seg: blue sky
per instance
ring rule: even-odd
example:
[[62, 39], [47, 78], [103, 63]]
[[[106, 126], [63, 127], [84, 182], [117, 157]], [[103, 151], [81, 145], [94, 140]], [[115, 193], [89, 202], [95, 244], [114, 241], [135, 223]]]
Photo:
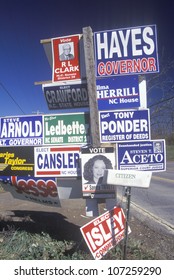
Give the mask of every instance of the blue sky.
[[174, 5], [172, 0], [165, 1], [165, 5], [159, 1], [146, 1], [108, 0], [104, 5], [102, 1], [94, 0], [82, 1], [76, 0], [77, 1], [39, 0], [1, 0], [0, 13], [0, 112], [0, 116], [30, 115], [38, 111], [47, 114], [59, 111], [49, 111], [42, 91], [42, 87], [33, 84], [37, 81], [51, 80], [52, 73], [40, 40], [56, 37], [77, 34], [81, 34], [83, 27], [90, 26], [93, 31], [99, 31], [127, 27], [131, 27], [149, 24], [156, 24], [158, 35], [158, 46], [159, 52], [164, 48], [169, 55], [174, 56], [173, 52], [174, 48], [173, 29], [174, 25], [173, 20], [173, 15]]

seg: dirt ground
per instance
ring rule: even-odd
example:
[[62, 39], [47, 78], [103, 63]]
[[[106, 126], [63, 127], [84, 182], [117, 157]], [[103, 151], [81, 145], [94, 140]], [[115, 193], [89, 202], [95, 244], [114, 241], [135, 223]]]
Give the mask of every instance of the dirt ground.
[[[14, 199], [9, 192], [4, 192], [0, 194], [0, 231], [9, 227], [15, 227], [15, 229], [19, 229], [39, 233], [44, 231], [60, 240], [73, 240], [80, 243], [84, 241], [79, 228], [93, 219], [85, 216], [85, 200], [81, 199], [71, 199], [62, 201], [62, 207], [60, 208], [48, 207], [31, 202]], [[149, 251], [155, 253], [156, 259], [167, 260], [174, 260], [174, 232], [161, 227], [157, 222], [154, 226], [154, 221], [150, 221], [148, 217], [143, 217], [141, 213], [136, 213], [135, 209], [131, 208], [130, 213], [129, 224], [131, 231], [129, 238], [133, 239], [137, 242], [141, 243], [141, 245]], [[105, 213], [104, 204], [99, 204], [99, 211], [101, 215], [104, 211]]]

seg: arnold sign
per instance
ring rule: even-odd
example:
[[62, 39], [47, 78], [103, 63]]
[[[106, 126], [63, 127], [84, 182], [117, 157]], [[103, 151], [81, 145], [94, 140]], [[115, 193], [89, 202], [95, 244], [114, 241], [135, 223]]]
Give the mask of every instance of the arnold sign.
[[157, 36], [156, 25], [146, 25], [148, 26], [143, 26], [127, 28], [104, 31], [94, 33], [94, 39], [95, 55], [96, 77], [115, 76], [122, 75], [139, 74], [154, 73], [159, 72], [158, 58], [157, 47]]

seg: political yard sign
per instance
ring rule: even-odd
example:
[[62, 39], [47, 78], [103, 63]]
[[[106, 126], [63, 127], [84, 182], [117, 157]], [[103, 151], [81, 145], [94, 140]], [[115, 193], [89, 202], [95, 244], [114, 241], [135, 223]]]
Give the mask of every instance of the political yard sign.
[[102, 195], [99, 197], [108, 197], [111, 193], [111, 197], [115, 197], [115, 187], [112, 185], [101, 185], [103, 174], [104, 176], [104, 170], [107, 169], [111, 169], [115, 168], [116, 161], [115, 158], [115, 151], [113, 147], [90, 147], [86, 148], [82, 148], [81, 151], [81, 158], [82, 180], [82, 190], [83, 196], [89, 196], [94, 193], [96, 198], [98, 193]]
[[68, 84], [64, 85], [64, 84], [61, 85], [47, 84], [43, 86], [44, 95], [47, 102], [48, 107], [50, 110], [61, 109], [68, 109], [85, 107], [89, 107], [89, 100], [87, 88], [87, 84], [85, 83], [81, 83], [79, 84]]
[[38, 115], [33, 115], [31, 116], [24, 116], [4, 117], [0, 118], [0, 146], [31, 146], [42, 145], [43, 137], [43, 131], [42, 116]]
[[0, 147], [0, 176], [34, 176], [34, 147], [30, 146], [26, 147]]
[[122, 110], [112, 111], [103, 111], [99, 112], [100, 135], [100, 139], [101, 143], [132, 141], [146, 140], [150, 139], [150, 130], [149, 113], [149, 109], [144, 109], [146, 110], [128, 110], [120, 111]]
[[85, 144], [89, 143], [90, 139], [90, 133], [89, 124], [90, 120], [89, 117], [89, 113], [66, 113], [68, 114], [46, 115], [45, 115], [43, 120], [44, 122], [44, 140], [43, 138], [44, 145], [64, 145]]
[[148, 26], [143, 26], [127, 28], [111, 30], [103, 31], [94, 33], [95, 62], [96, 71], [96, 77], [116, 76], [121, 75], [139, 74], [154, 73], [159, 72], [159, 68], [157, 46], [157, 36], [156, 25], [146, 25]]
[[124, 76], [104, 78], [100, 78], [96, 79], [97, 95], [98, 107], [99, 111], [104, 110], [124, 109], [136, 108], [140, 106], [139, 86], [138, 77], [139, 76], [132, 75], [130, 76]]
[[74, 80], [79, 79], [81, 78], [80, 74], [79, 57], [79, 41], [80, 35], [71, 35], [71, 36], [52, 38], [51, 41], [52, 49], [53, 65], [52, 82]]
[[166, 170], [166, 159], [165, 140], [161, 139], [155, 139], [157, 140], [142, 141], [125, 143], [127, 142], [119, 143], [118, 142], [117, 149], [117, 168], [120, 170], [134, 170], [151, 171], [155, 172], [164, 171]]
[[81, 175], [80, 162], [80, 147], [72, 146], [62, 146], [60, 147], [52, 146], [50, 147], [35, 147], [34, 150], [34, 155], [35, 173], [35, 177], [45, 176], [46, 177], [76, 177]]
[[[94, 258], [94, 259], [98, 260], [102, 258], [103, 256], [107, 254], [107, 252], [117, 245], [120, 241], [124, 239], [125, 235], [125, 216], [122, 208], [116, 207], [115, 207], [109, 211], [106, 212], [99, 216], [80, 228], [82, 234]], [[131, 232], [130, 227], [128, 227], [128, 234]]]

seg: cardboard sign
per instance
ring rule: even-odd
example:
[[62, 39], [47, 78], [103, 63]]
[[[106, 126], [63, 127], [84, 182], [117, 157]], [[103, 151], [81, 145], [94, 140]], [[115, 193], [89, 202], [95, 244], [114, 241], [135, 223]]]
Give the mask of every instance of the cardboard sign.
[[81, 157], [82, 179], [82, 192], [85, 197], [89, 196], [93, 198], [112, 197], [113, 199], [113, 195], [111, 196], [108, 194], [114, 194], [115, 197], [115, 188], [113, 185], [107, 186], [101, 185], [101, 181], [104, 173], [104, 170], [107, 169], [115, 168], [115, 152], [113, 147], [91, 147], [89, 148], [82, 148], [81, 151]]
[[52, 47], [53, 67], [52, 80], [54, 82], [60, 81], [59, 82], [63, 81], [80, 79], [79, 55], [79, 36], [81, 35], [73, 35], [71, 36], [55, 38], [54, 37], [51, 41]]
[[48, 107], [50, 110], [61, 109], [69, 109], [85, 107], [89, 107], [89, 100], [87, 88], [87, 84], [86, 83], [80, 84], [64, 84], [60, 85], [48, 84], [44, 85], [43, 89], [45, 97]]
[[135, 76], [131, 75], [133, 76], [129, 76], [110, 78], [112, 77], [101, 79], [101, 78], [96, 79], [97, 94], [98, 108], [100, 111], [103, 110], [116, 110], [126, 108], [124, 109], [136, 108], [140, 106], [139, 86], [138, 81], [138, 76]]
[[117, 148], [117, 166], [119, 170], [142, 170], [146, 171], [147, 170], [155, 172], [164, 171], [166, 170], [166, 155], [165, 140], [161, 139], [157, 139], [155, 140], [144, 141], [136, 142], [122, 143], [118, 143]]
[[90, 142], [90, 137], [89, 124], [90, 120], [89, 117], [89, 113], [75, 113], [71, 114], [65, 114], [49, 115], [45, 115], [44, 118], [44, 137], [43, 141], [44, 145], [64, 145], [85, 144]]
[[107, 31], [95, 32], [94, 37], [95, 57], [96, 77], [116, 76], [121, 75], [139, 74], [154, 73], [159, 72], [159, 67], [157, 47], [157, 36], [156, 25], [146, 25], [148, 26], [143, 26], [111, 30]]
[[0, 176], [34, 176], [34, 147], [0, 147]]
[[80, 153], [80, 147], [65, 147], [61, 146], [63, 147], [35, 147], [34, 152], [35, 174], [34, 176], [37, 177], [41, 176], [50, 177], [54, 176], [57, 177], [76, 177], [81, 175], [80, 162], [79, 163], [80, 156], [79, 151]]
[[6, 117], [0, 118], [0, 146], [33, 146], [42, 145], [43, 136], [42, 127], [43, 127], [42, 120], [42, 116], [38, 115], [33, 115], [31, 116], [22, 116]]
[[118, 142], [129, 141], [133, 141], [146, 140], [150, 138], [150, 129], [149, 114], [149, 110], [147, 109], [145, 110], [129, 110], [119, 111], [99, 112], [100, 136], [101, 143]]
[[151, 178], [152, 174], [152, 172], [148, 171], [144, 172], [146, 171], [124, 170], [105, 170], [104, 173], [102, 184], [109, 184], [125, 186], [133, 187], [148, 188], [150, 185]]
[[41, 204], [46, 206], [57, 207], [61, 207], [60, 203], [55, 178], [44, 178], [26, 177], [12, 176], [10, 177], [3, 177], [5, 178], [0, 177], [0, 180], [2, 180], [2, 184], [4, 182], [3, 186], [5, 190], [10, 192], [15, 199], [25, 200]]
[[[124, 238], [125, 224], [125, 216], [123, 210], [120, 208], [115, 207], [110, 211], [108, 211], [96, 218], [80, 228], [82, 234], [95, 260], [96, 259], [101, 259], [108, 251], [114, 247]], [[128, 229], [128, 233], [132, 232], [131, 231], [129, 227]]]

